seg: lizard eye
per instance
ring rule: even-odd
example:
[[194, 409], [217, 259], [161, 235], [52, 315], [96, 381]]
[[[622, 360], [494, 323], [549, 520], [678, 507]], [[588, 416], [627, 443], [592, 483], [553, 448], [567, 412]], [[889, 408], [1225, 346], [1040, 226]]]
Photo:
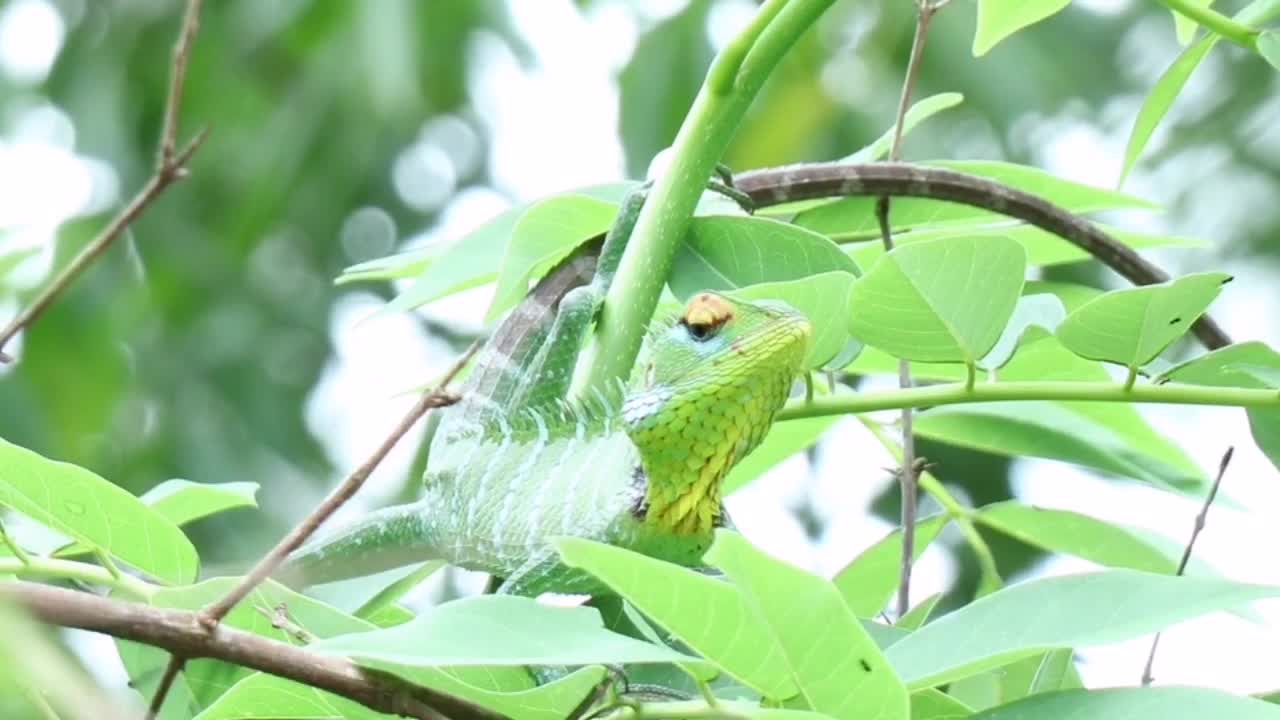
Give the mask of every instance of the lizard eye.
[[697, 341], [705, 341], [714, 335], [719, 326], [713, 325], [709, 323], [691, 323], [686, 320], [681, 322], [687, 329], [692, 338]]
[[693, 340], [701, 342], [711, 339], [733, 316], [733, 310], [724, 298], [708, 293], [704, 293], [692, 298], [680, 320], [680, 324], [686, 328]]

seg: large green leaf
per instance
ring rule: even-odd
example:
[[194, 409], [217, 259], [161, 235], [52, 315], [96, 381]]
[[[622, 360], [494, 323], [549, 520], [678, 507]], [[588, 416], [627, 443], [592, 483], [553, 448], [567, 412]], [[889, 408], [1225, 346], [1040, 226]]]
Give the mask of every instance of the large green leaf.
[[[377, 720], [386, 716], [328, 692], [257, 672], [239, 681], [194, 720], [239, 720], [246, 718], [317, 720], [333, 718]], [[506, 692], [500, 692], [471, 684], [452, 674], [386, 665], [375, 665], [377, 668], [454, 695], [463, 697], [509, 717], [533, 720], [560, 720], [568, 715], [603, 678], [606, 671], [601, 667], [582, 668], [547, 684]]]
[[[614, 546], [576, 538], [564, 538], [559, 541], [560, 556], [566, 564], [588, 571], [691, 649], [767, 698], [782, 700], [795, 696], [798, 690], [790, 677], [785, 660], [774, 644], [770, 631], [759, 623], [742, 592], [735, 586], [704, 574]], [[769, 653], [761, 653], [760, 648], [770, 648]]]
[[998, 369], [1010, 361], [1024, 335], [1036, 326], [1052, 334], [1065, 318], [1067, 313], [1064, 304], [1056, 295], [1045, 293], [1044, 294], [1024, 295], [1018, 299], [1012, 316], [995, 344], [977, 364], [981, 368], [988, 370]]
[[197, 483], [182, 479], [172, 479], [155, 486], [141, 496], [141, 500], [172, 523], [180, 526], [217, 513], [236, 508], [257, 507], [256, 494], [259, 488], [259, 483], [246, 481], [215, 484]]
[[911, 720], [964, 720], [972, 715], [973, 710], [960, 701], [932, 688], [928, 688], [911, 694]]
[[1177, 561], [1133, 531], [1086, 515], [1064, 510], [1033, 507], [1011, 500], [982, 507], [975, 515], [975, 519], [991, 528], [1043, 549], [1072, 555], [1109, 567], [1130, 569], [1167, 574], [1176, 571]]
[[[835, 575], [833, 581], [851, 610], [859, 617], [867, 618], [874, 617], [881, 612], [898, 587], [902, 552], [902, 529], [893, 530], [880, 540], [863, 551]], [[944, 514], [918, 519], [915, 529], [914, 558], [918, 558], [937, 536], [949, 520]]]
[[978, 0], [977, 22], [972, 51], [975, 56], [982, 56], [1002, 40], [1019, 30], [1049, 17], [1067, 7], [1071, 0]]
[[[1255, 388], [1276, 387], [1265, 371], [1280, 372], [1280, 354], [1261, 342], [1247, 342], [1227, 346], [1172, 367], [1157, 378], [1158, 383], [1169, 381], [1201, 385]], [[1265, 408], [1249, 408], [1247, 412], [1254, 440], [1275, 466], [1280, 469], [1280, 410]]]
[[972, 720], [1062, 720], [1066, 718], [1112, 718], [1128, 720], [1203, 720], [1207, 718], [1229, 718], [1233, 720], [1280, 720], [1280, 708], [1258, 699], [1238, 696], [1209, 688], [1171, 687], [1149, 687], [1145, 688], [1113, 688], [1089, 691], [1080, 689], [1034, 695], [1007, 705], [991, 708], [972, 716]]
[[585, 241], [608, 230], [618, 212], [618, 205], [583, 195], [568, 194], [556, 196], [538, 202], [529, 207], [516, 223], [504, 253], [493, 300], [486, 314], [486, 322], [491, 322], [520, 301], [528, 291], [531, 280], [542, 275]]
[[1026, 252], [1012, 240], [990, 238], [986, 239], [958, 239], [914, 244], [900, 247], [883, 257], [853, 287], [850, 331], [856, 338], [900, 358], [933, 362], [961, 362], [972, 366], [994, 346], [1012, 313], [1023, 288]]
[[1189, 275], [1166, 283], [1126, 289], [1106, 293], [1078, 308], [1059, 327], [1056, 334], [1065, 347], [1083, 357], [1116, 363], [1134, 369], [1148, 363], [1188, 329], [1218, 295], [1222, 286], [1232, 278], [1224, 273], [1209, 272]]
[[334, 637], [311, 645], [318, 652], [350, 656], [359, 662], [382, 662], [411, 667], [533, 665], [582, 665], [602, 663], [696, 662], [696, 658], [605, 630], [597, 610], [583, 607], [554, 607], [541, 604], [531, 598], [503, 595], [487, 595], [460, 599], [431, 608], [410, 621], [396, 627]]
[[824, 235], [787, 223], [767, 218], [724, 215], [694, 217], [690, 230], [678, 247], [669, 283], [673, 293], [683, 300], [703, 290], [724, 291], [762, 283], [803, 279], [813, 275], [837, 271], [858, 275], [860, 271], [855, 261]]
[[[415, 282], [387, 305], [386, 311], [410, 310], [446, 296], [493, 281], [498, 275], [500, 262], [518, 222], [530, 206], [524, 205], [507, 210], [470, 233], [453, 241], [433, 246], [420, 254], [404, 254], [397, 256], [417, 274]], [[373, 261], [350, 269], [339, 281], [403, 276], [392, 262]], [[578, 189], [565, 193], [590, 197], [614, 203], [635, 187], [636, 183], [617, 183]]]
[[[1027, 401], [946, 406], [930, 409], [916, 416], [915, 433], [945, 442], [1012, 456], [1033, 456], [1070, 462], [1168, 487], [1200, 487], [1208, 480], [1203, 471], [1179, 445], [1155, 431], [1132, 405], [1118, 403], [1058, 402]], [[1111, 378], [1100, 364], [1069, 353], [1053, 337], [1047, 337], [1024, 345], [1000, 374], [1002, 380], [1071, 380], [1106, 381]], [[913, 371], [936, 368], [943, 366], [913, 364]]]
[[741, 588], [760, 620], [772, 631], [773, 643], [781, 650], [791, 678], [810, 707], [830, 717], [854, 720], [908, 720], [909, 704], [906, 690], [832, 583], [774, 559], [751, 546], [739, 533], [721, 530], [706, 557], [707, 562], [723, 570]]
[[[1113, 643], [1145, 635], [1209, 612], [1236, 608], [1261, 599], [1280, 596], [1280, 588], [1237, 583], [1224, 580], [1152, 574], [1129, 570], [1111, 570], [1039, 579], [1004, 588], [927, 625], [891, 646], [885, 653], [911, 689], [935, 686], [1047, 650]], [[1098, 608], [1109, 609], [1100, 615]]]
[[781, 300], [802, 313], [809, 319], [812, 330], [812, 341], [802, 369], [820, 368], [844, 349], [851, 341], [846, 314], [856, 278], [853, 274], [842, 271], [833, 271], [789, 281], [762, 283], [745, 287], [731, 293], [737, 299], [752, 301], [770, 299]]
[[91, 548], [97, 549], [164, 582], [177, 584], [193, 582], [198, 572], [199, 558], [193, 545], [178, 527], [134, 496], [85, 468], [49, 459], [0, 438], [0, 507], [8, 507]]

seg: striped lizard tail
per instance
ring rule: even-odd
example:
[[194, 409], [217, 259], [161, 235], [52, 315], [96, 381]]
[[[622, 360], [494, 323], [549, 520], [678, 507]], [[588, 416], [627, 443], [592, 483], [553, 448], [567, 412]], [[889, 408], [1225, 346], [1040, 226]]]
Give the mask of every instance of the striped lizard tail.
[[333, 530], [311, 540], [293, 553], [274, 577], [290, 587], [299, 588], [371, 574], [439, 557], [436, 532], [431, 522], [431, 509], [424, 500], [413, 503], [391, 506], [365, 515], [348, 526]]

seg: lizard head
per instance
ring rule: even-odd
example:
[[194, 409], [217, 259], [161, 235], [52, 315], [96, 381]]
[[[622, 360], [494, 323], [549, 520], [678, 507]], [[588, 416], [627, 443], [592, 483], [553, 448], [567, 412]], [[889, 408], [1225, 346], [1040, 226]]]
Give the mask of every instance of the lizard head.
[[703, 533], [712, 530], [720, 514], [720, 482], [728, 471], [762, 440], [787, 397], [809, 348], [811, 331], [807, 318], [783, 303], [739, 301], [716, 293], [706, 292], [694, 296], [676, 320], [653, 336], [642, 385], [627, 397], [623, 410], [628, 434], [638, 449], [647, 481], [645, 520], [678, 533]]

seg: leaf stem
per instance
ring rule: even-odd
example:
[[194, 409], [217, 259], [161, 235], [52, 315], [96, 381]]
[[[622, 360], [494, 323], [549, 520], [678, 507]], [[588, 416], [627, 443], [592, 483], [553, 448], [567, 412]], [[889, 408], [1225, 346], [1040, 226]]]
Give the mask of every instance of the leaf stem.
[[1118, 382], [1028, 381], [979, 384], [970, 389], [963, 382], [815, 398], [812, 402], [792, 401], [778, 414], [779, 421], [830, 415], [860, 413], [909, 407], [924, 407], [983, 402], [1022, 401], [1140, 402], [1144, 403], [1254, 407], [1280, 407], [1280, 396], [1275, 389], [1257, 389], [1174, 384], [1125, 386]]
[[1257, 40], [1261, 31], [1239, 22], [1210, 8], [1207, 4], [1201, 5], [1185, 0], [1156, 0], [1172, 11], [1198, 23], [1213, 32], [1251, 51], [1257, 52]]
[[106, 568], [87, 563], [28, 555], [24, 559], [0, 557], [0, 575], [11, 574], [23, 578], [34, 578], [52, 580], [76, 581], [108, 588], [125, 597], [136, 600], [149, 600], [158, 587], [140, 579], [124, 573], [114, 577]]
[[664, 285], [679, 241], [687, 230], [698, 199], [752, 101], [781, 57], [835, 0], [767, 0], [751, 23], [718, 55], [673, 144], [671, 165], [654, 185], [634, 227], [615, 279], [607, 293], [594, 341], [580, 355], [571, 392], [579, 396], [587, 387], [603, 387], [615, 380], [628, 377]]
[[24, 565], [30, 565], [32, 560], [28, 552], [19, 545], [13, 537], [7, 533], [2, 524], [0, 524], [0, 541], [9, 549], [13, 556]]

